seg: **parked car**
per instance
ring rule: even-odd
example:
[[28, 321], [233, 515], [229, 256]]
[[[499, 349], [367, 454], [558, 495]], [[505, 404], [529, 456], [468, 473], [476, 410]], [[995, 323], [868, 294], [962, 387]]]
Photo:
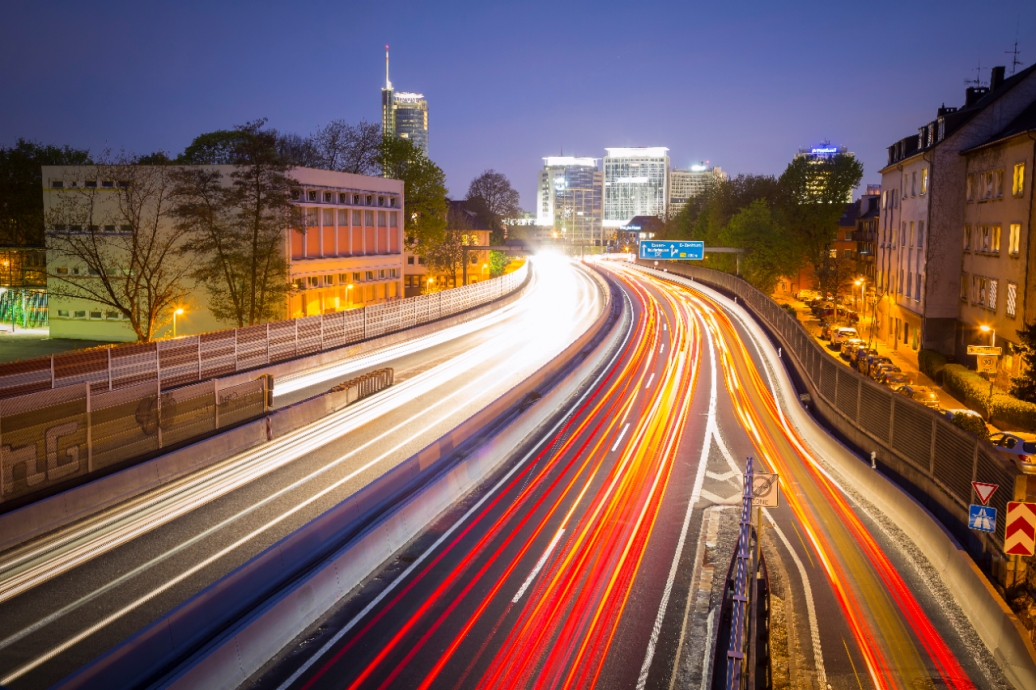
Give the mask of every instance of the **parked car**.
[[890, 361], [888, 361], [879, 363], [871, 368], [870, 375], [874, 380], [879, 381], [881, 376], [887, 371], [901, 372], [900, 368]]
[[850, 354], [850, 365], [859, 370], [859, 361], [863, 360], [872, 355], [877, 355], [877, 350], [864, 345], [854, 349]]
[[878, 382], [890, 388], [895, 391], [902, 387], [911, 383], [910, 378], [904, 373], [900, 371], [887, 371], [879, 378]]
[[843, 307], [838, 307], [836, 310], [836, 318], [849, 323], [857, 323], [859, 320], [859, 316], [857, 312]]
[[827, 300], [816, 300], [810, 303], [810, 311], [815, 315], [821, 318], [834, 316], [835, 305]]
[[839, 327], [839, 326], [828, 321], [821, 321], [820, 326], [820, 333], [819, 337], [824, 340], [830, 340], [832, 333], [832, 329]]
[[797, 300], [804, 302], [808, 302], [815, 299], [819, 299], [821, 296], [819, 293], [813, 290], [808, 290], [804, 289], [799, 291], [795, 296]]
[[840, 348], [840, 357], [847, 360], [850, 356], [853, 350], [866, 344], [862, 339], [856, 338], [849, 338], [842, 341]]
[[869, 355], [859, 360], [857, 368], [863, 375], [871, 375], [871, 371], [878, 365], [882, 363], [892, 363], [889, 357], [877, 354]]
[[832, 345], [841, 345], [844, 340], [851, 338], [858, 338], [858, 334], [855, 328], [846, 326], [836, 328], [832, 333], [831, 339]]
[[938, 395], [930, 387], [916, 384], [910, 384], [899, 387], [897, 392], [927, 407], [934, 409], [938, 409], [940, 404]]
[[1033, 462], [1036, 455], [1036, 434], [1010, 431], [1012, 432], [997, 432], [989, 436], [989, 441], [998, 451], [1010, 455], [1023, 462]]

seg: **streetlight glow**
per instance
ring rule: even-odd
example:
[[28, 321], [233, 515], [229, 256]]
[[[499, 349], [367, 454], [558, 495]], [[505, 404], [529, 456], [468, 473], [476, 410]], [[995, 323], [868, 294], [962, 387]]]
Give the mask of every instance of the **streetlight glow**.
[[173, 313], [173, 338], [175, 339], [177, 336], [177, 316], [184, 314], [184, 308], [176, 308]]

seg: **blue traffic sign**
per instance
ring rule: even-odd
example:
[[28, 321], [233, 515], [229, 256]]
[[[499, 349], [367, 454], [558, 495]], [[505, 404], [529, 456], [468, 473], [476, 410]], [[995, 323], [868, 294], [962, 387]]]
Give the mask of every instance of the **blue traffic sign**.
[[639, 258], [644, 259], [669, 260], [704, 260], [704, 241], [665, 241], [641, 240]]
[[990, 507], [971, 503], [969, 513], [969, 528], [977, 530], [991, 533], [995, 532], [997, 515], [997, 509]]

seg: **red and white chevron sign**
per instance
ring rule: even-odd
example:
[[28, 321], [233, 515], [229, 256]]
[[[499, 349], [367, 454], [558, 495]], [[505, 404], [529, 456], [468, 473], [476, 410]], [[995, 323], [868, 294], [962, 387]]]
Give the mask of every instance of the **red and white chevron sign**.
[[1005, 553], [1010, 555], [1033, 556], [1036, 551], [1036, 503], [1014, 502], [1008, 502], [1007, 507], [1004, 549]]

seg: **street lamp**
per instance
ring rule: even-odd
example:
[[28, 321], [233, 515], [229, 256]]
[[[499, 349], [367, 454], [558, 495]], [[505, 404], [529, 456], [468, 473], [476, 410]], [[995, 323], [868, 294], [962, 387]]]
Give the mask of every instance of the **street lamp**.
[[177, 316], [181, 315], [185, 312], [183, 308], [179, 308], [173, 311], [173, 338], [175, 339], [177, 336]]
[[990, 326], [984, 324], [979, 326], [980, 331], [987, 334], [991, 334], [991, 340], [990, 345], [995, 347], [996, 337], [996, 333], [995, 328], [991, 328]]
[[[995, 347], [996, 337], [996, 333], [995, 329], [985, 324], [983, 324], [978, 327], [981, 332], [991, 334], [991, 340], [990, 345]], [[995, 371], [994, 373], [990, 375], [989, 402], [989, 414], [992, 415], [992, 404], [994, 388], [994, 382], [997, 375]], [[994, 360], [996, 366], [998, 365], [999, 357]]]
[[430, 292], [432, 284], [436, 281], [434, 277], [429, 277], [426, 282], [426, 289], [429, 293]]
[[346, 286], [347, 294], [347, 302], [349, 307], [353, 306], [352, 305], [351, 294], [352, 289], [353, 291], [354, 285], [350, 283]]

